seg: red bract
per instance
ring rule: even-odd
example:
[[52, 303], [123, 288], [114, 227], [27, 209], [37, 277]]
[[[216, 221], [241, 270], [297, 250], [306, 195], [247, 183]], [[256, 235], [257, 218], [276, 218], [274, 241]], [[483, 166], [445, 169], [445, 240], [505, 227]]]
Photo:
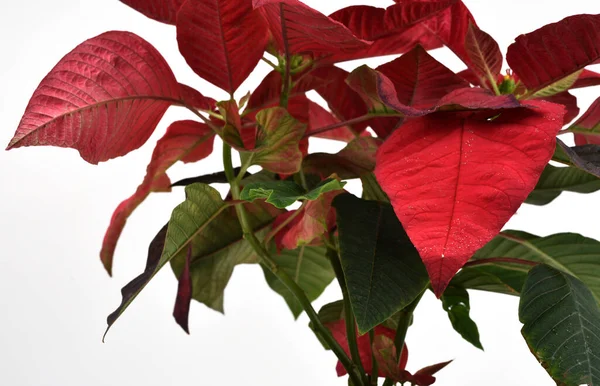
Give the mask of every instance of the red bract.
[[494, 86], [502, 68], [503, 60], [502, 54], [497, 43], [491, 36], [472, 24], [469, 24], [465, 42], [466, 50], [469, 61], [470, 67], [478, 78], [481, 85], [487, 85], [488, 88]]
[[452, 277], [474, 253], [496, 235], [533, 189], [542, 171], [554, 152], [556, 135], [560, 129], [565, 111], [562, 106], [545, 102], [531, 101], [527, 107], [499, 112], [463, 113], [438, 113], [409, 121], [399, 130], [395, 131], [379, 150], [375, 172], [380, 184], [389, 197], [398, 217], [427, 267], [435, 293], [439, 298]]
[[559, 22], [547, 25], [533, 32], [517, 37], [515, 41], [509, 48], [507, 54], [508, 63], [529, 90], [536, 91], [547, 87], [572, 75], [583, 68], [600, 60], [600, 15], [576, 15], [564, 19]]
[[370, 43], [358, 38], [342, 24], [309, 7], [297, 0], [253, 0], [254, 7], [262, 10], [268, 23], [279, 52], [287, 54], [311, 54], [316, 57], [327, 55], [334, 53], [352, 52], [367, 47]]
[[[357, 342], [360, 358], [366, 373], [368, 374], [372, 374], [372, 350], [369, 335], [365, 334], [360, 337], [357, 332]], [[344, 320], [338, 320], [338, 321], [327, 323], [326, 326], [331, 332], [334, 338], [349, 355], [349, 350], [346, 327], [346, 324]], [[390, 339], [393, 339], [395, 335], [395, 331], [389, 328], [382, 326], [377, 326], [374, 330], [375, 337], [384, 336]], [[408, 360], [408, 350], [405, 344], [398, 364], [399, 370], [404, 370]], [[348, 374], [339, 361], [336, 367], [336, 369], [338, 376], [342, 376]], [[378, 377], [385, 377], [384, 373], [379, 373]]]
[[177, 21], [177, 38], [180, 50], [189, 65], [199, 76], [230, 93], [234, 92], [253, 70], [262, 56], [268, 40], [268, 33], [265, 21], [259, 12], [253, 11], [251, 0], [207, 0], [203, 1], [186, 1], [179, 11]]
[[192, 121], [179, 121], [174, 123], [168, 128], [166, 133], [157, 143], [143, 181], [132, 196], [121, 203], [115, 211], [105, 235], [100, 255], [103, 263], [108, 272], [111, 274], [114, 251], [118, 240], [128, 218], [131, 214], [145, 199], [152, 192], [169, 192], [171, 188], [171, 183], [166, 173], [167, 169], [178, 161], [189, 162], [195, 162], [207, 157], [212, 153], [214, 138], [214, 133], [207, 125]]
[[577, 145], [593, 144], [600, 145], [600, 98], [598, 98], [589, 108], [569, 129], [571, 131], [575, 133], [575, 141]]
[[138, 11], [148, 17], [161, 22], [169, 24], [175, 24], [177, 12], [185, 0], [119, 0], [123, 3]]
[[163, 57], [147, 42], [132, 33], [112, 31], [102, 34], [81, 44], [63, 58], [42, 81], [33, 95], [8, 149], [25, 146], [50, 145], [77, 149], [85, 160], [93, 164], [127, 154], [145, 143], [170, 105], [183, 103], [178, 83]]

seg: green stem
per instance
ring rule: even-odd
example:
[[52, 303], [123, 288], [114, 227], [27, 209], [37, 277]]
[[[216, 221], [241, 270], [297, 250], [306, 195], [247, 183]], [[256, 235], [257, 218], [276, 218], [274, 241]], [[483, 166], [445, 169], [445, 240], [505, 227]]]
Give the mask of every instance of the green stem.
[[[323, 324], [318, 316], [311, 303], [302, 289], [285, 271], [281, 270], [277, 264], [271, 257], [269, 253], [255, 236], [243, 204], [237, 204], [235, 207], [243, 232], [244, 237], [249, 243], [259, 257], [261, 261], [287, 288], [295, 297], [302, 306], [312, 323], [317, 333], [327, 344], [338, 358], [348, 373], [354, 384], [358, 386], [363, 384], [356, 367], [342, 348]], [[236, 177], [233, 171], [231, 146], [223, 142], [223, 160], [225, 173], [230, 184], [232, 196], [234, 200], [239, 200], [240, 190]]]
[[366, 376], [366, 374], [361, 360], [357, 342], [355, 318], [351, 306], [349, 296], [342, 267], [339, 258], [337, 250], [328, 248], [327, 255], [331, 263], [342, 292], [343, 297], [346, 332], [347, 338], [352, 360], [358, 369], [365, 385], [369, 385], [370, 383]]
[[273, 69], [277, 70], [278, 68], [278, 66], [268, 59], [264, 57], [263, 57], [260, 59], [272, 67]]
[[386, 379], [383, 384], [383, 386], [392, 386], [394, 385], [394, 381], [390, 378], [386, 378]]

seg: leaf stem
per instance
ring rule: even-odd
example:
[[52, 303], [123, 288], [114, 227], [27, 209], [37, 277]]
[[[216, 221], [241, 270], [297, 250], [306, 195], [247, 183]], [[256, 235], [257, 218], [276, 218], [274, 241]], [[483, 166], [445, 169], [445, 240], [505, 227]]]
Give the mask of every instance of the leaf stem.
[[357, 367], [365, 386], [369, 385], [370, 383], [367, 377], [361, 360], [357, 342], [356, 325], [355, 320], [350, 301], [348, 291], [342, 266], [340, 262], [337, 250], [329, 248], [327, 250], [327, 255], [333, 268], [340, 287], [342, 291], [344, 307], [344, 311], [347, 339], [352, 360]]
[[263, 243], [265, 247], [267, 246], [273, 237], [289, 224], [299, 215], [301, 214], [303, 210], [307, 203], [307, 201], [303, 201], [300, 207], [297, 209], [288, 217], [275, 228], [266, 235]]
[[371, 386], [377, 386], [378, 384], [378, 363], [375, 354], [374, 350], [375, 330], [373, 329], [369, 331], [369, 338], [372, 356], [371, 357], [372, 364], [371, 379]]
[[464, 268], [482, 265], [498, 263], [509, 263], [525, 265], [530, 266], [534, 266], [539, 264], [538, 262], [521, 259], [517, 258], [503, 257], [496, 257], [494, 258], [488, 258], [470, 261], [466, 263], [463, 267]]
[[[253, 248], [260, 260], [290, 291], [302, 306], [312, 323], [316, 332], [327, 344], [338, 358], [346, 370], [355, 385], [362, 385], [362, 381], [355, 365], [329, 331], [323, 324], [318, 316], [311, 303], [302, 289], [285, 271], [281, 270], [277, 264], [271, 257], [269, 253], [256, 237], [250, 224], [243, 203], [238, 203], [235, 207], [243, 232], [245, 238]], [[231, 192], [234, 200], [239, 200], [240, 190], [236, 177], [233, 171], [231, 146], [224, 142], [223, 145], [223, 160], [225, 173], [231, 186]]]
[[375, 115], [371, 114], [367, 114], [345, 121], [336, 123], [319, 128], [310, 131], [304, 134], [303, 139], [317, 134], [321, 134], [325, 132], [330, 131], [337, 128], [362, 122], [370, 119], [376, 117]]
[[264, 57], [263, 57], [260, 59], [272, 67], [273, 69], [277, 70], [278, 68], [278, 66], [268, 59]]

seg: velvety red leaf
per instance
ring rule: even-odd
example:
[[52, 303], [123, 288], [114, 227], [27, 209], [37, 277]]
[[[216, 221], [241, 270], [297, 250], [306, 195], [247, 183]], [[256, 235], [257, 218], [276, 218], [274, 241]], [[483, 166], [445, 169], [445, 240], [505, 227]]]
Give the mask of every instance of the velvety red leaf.
[[600, 15], [574, 15], [555, 23], [547, 25], [530, 33], [517, 37], [514, 43], [508, 48], [507, 57], [508, 63], [531, 92], [542, 89], [578, 71], [600, 59]]
[[584, 69], [580, 74], [578, 78], [573, 85], [571, 89], [587, 87], [600, 85], [600, 73], [595, 72], [590, 70]]
[[565, 112], [563, 106], [541, 101], [529, 101], [528, 108], [507, 110], [496, 116], [497, 112], [463, 113], [438, 113], [410, 120], [399, 130], [395, 131], [381, 147], [377, 155], [376, 177], [382, 188], [388, 195], [398, 217], [427, 267], [435, 293], [439, 297], [453, 276], [474, 253], [496, 235], [533, 189], [541, 173], [554, 152], [556, 135], [561, 128]]
[[119, 0], [123, 3], [127, 5], [148, 17], [161, 22], [169, 24], [175, 24], [177, 12], [185, 0]]
[[358, 38], [347, 28], [342, 24], [328, 17], [297, 0], [253, 0], [254, 8], [261, 8], [269, 24], [271, 32], [280, 52], [290, 54], [310, 54], [317, 57], [334, 53], [353, 52], [367, 47], [370, 43]]
[[[372, 352], [369, 334], [366, 334], [359, 336], [357, 331], [357, 344], [360, 358], [366, 373], [370, 375], [372, 372]], [[327, 323], [326, 326], [331, 332], [333, 337], [340, 345], [348, 355], [350, 355], [345, 322], [344, 320], [338, 320], [338, 321]], [[395, 336], [395, 331], [389, 328], [382, 326], [376, 326], [374, 330], [375, 337], [384, 336], [393, 340]], [[406, 345], [402, 351], [400, 360], [398, 365], [399, 369], [404, 369], [408, 359], [408, 351]], [[348, 374], [342, 364], [338, 361], [336, 368], [338, 376], [342, 376]], [[383, 373], [378, 373], [379, 377], [384, 377]]]
[[327, 62], [334, 63], [341, 61], [369, 57], [404, 53], [413, 48], [416, 44], [420, 44], [428, 49], [438, 48], [442, 45], [437, 38], [423, 29], [420, 24], [425, 20], [438, 17], [447, 20], [449, 13], [442, 14], [454, 4], [457, 0], [443, 0], [434, 2], [409, 1], [393, 5], [385, 9], [368, 6], [351, 6], [340, 10], [330, 15], [330, 18], [340, 22], [350, 29], [356, 36], [369, 41], [373, 41], [372, 45], [354, 53], [335, 54], [323, 60]]
[[[321, 237], [326, 234], [335, 224], [335, 212], [332, 208], [331, 204], [334, 198], [343, 191], [338, 190], [325, 193], [315, 200], [308, 201], [304, 207], [300, 209], [300, 213], [296, 215], [284, 228], [275, 235], [275, 241], [278, 249], [288, 249], [292, 250], [302, 245], [318, 245], [322, 244]], [[281, 214], [275, 221], [273, 227], [275, 229], [297, 211], [291, 211]]]
[[211, 83], [231, 93], [235, 91], [248, 76], [256, 66], [263, 54], [269, 37], [266, 23], [259, 12], [254, 11], [250, 0], [205, 0], [201, 1], [188, 1], [184, 3], [179, 11], [177, 21], [177, 38], [180, 51], [192, 69], [201, 77]]
[[172, 104], [183, 104], [180, 94], [180, 87], [165, 60], [152, 45], [136, 35], [128, 32], [110, 31], [86, 41], [65, 56], [42, 81], [33, 95], [8, 149], [25, 146], [50, 145], [77, 149], [85, 160], [93, 164], [127, 154], [145, 143], [168, 108]]
[[175, 305], [174, 308], [173, 315], [177, 323], [182, 327], [185, 332], [189, 334], [189, 313], [193, 290], [190, 269], [190, 264], [192, 253], [192, 247], [190, 244], [186, 257], [183, 271], [181, 273], [178, 280], [178, 287]]
[[480, 80], [480, 84], [485, 85], [489, 88], [491, 87], [491, 81], [495, 83], [501, 71], [503, 62], [503, 58], [497, 42], [488, 34], [472, 24], [469, 24], [465, 40], [465, 45], [467, 56], [469, 60], [469, 66]]
[[[267, 107], [271, 107], [279, 104], [282, 86], [282, 75], [276, 71], [272, 71], [264, 78], [256, 89], [252, 93], [248, 101], [247, 107], [244, 114], [247, 114]], [[322, 87], [325, 80], [316, 78], [310, 75], [306, 75], [299, 79], [295, 79], [294, 87], [290, 91], [290, 100], [298, 96], [303, 96], [307, 91], [312, 90], [316, 87]]]
[[[340, 123], [340, 120], [331, 113], [319, 105], [309, 100], [308, 107], [308, 115], [309, 119], [308, 124], [308, 129], [304, 136], [312, 136], [322, 138], [350, 142], [357, 137], [350, 127], [344, 126], [321, 133], [319, 131], [321, 128]], [[364, 135], [369, 133], [363, 132]], [[314, 131], [318, 134], [313, 134]]]
[[[454, 90], [461, 88], [469, 87], [468, 83], [429, 55], [419, 44], [409, 52], [392, 61], [377, 67], [377, 71], [384, 75], [393, 83], [399, 102], [407, 106], [423, 109], [435, 106], [442, 97]], [[402, 123], [398, 118], [378, 118], [369, 122], [371, 126], [378, 136], [385, 138]]]
[[189, 162], [195, 162], [204, 158], [212, 153], [214, 134], [210, 128], [205, 124], [193, 121], [186, 120], [175, 122], [169, 126], [164, 136], [158, 141], [154, 150], [144, 178], [132, 196], [122, 202], [116, 209], [112, 216], [110, 224], [105, 235], [100, 255], [105, 268], [110, 274], [112, 270], [112, 263], [116, 245], [128, 218], [131, 214], [145, 199], [152, 192], [167, 192], [171, 190], [171, 183], [166, 173], [167, 169], [178, 161]]
[[198, 110], [214, 110], [216, 107], [216, 101], [213, 99], [205, 96], [195, 89], [194, 89], [189, 86], [180, 83], [180, 96], [185, 105], [188, 107], [194, 108]]
[[582, 145], [591, 144], [600, 145], [600, 98], [597, 98], [594, 102], [588, 109], [569, 129], [570, 131], [575, 133], [575, 141], [576, 145]]

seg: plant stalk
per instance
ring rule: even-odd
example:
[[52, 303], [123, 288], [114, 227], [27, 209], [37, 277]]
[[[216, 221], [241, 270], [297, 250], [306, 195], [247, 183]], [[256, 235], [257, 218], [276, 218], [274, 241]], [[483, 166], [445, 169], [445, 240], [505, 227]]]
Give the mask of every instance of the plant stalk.
[[[281, 270], [277, 264], [271, 257], [269, 253], [255, 236], [252, 228], [247, 216], [243, 203], [239, 203], [235, 207], [243, 232], [244, 237], [252, 247], [258, 256], [260, 260], [290, 291], [302, 306], [312, 323], [317, 333], [328, 345], [343, 365], [355, 385], [363, 385], [358, 369], [321, 321], [308, 298], [302, 289], [285, 271]], [[230, 184], [232, 196], [234, 200], [239, 200], [240, 194], [240, 188], [236, 177], [233, 171], [231, 146], [224, 142], [223, 145], [223, 158], [225, 173]]]

